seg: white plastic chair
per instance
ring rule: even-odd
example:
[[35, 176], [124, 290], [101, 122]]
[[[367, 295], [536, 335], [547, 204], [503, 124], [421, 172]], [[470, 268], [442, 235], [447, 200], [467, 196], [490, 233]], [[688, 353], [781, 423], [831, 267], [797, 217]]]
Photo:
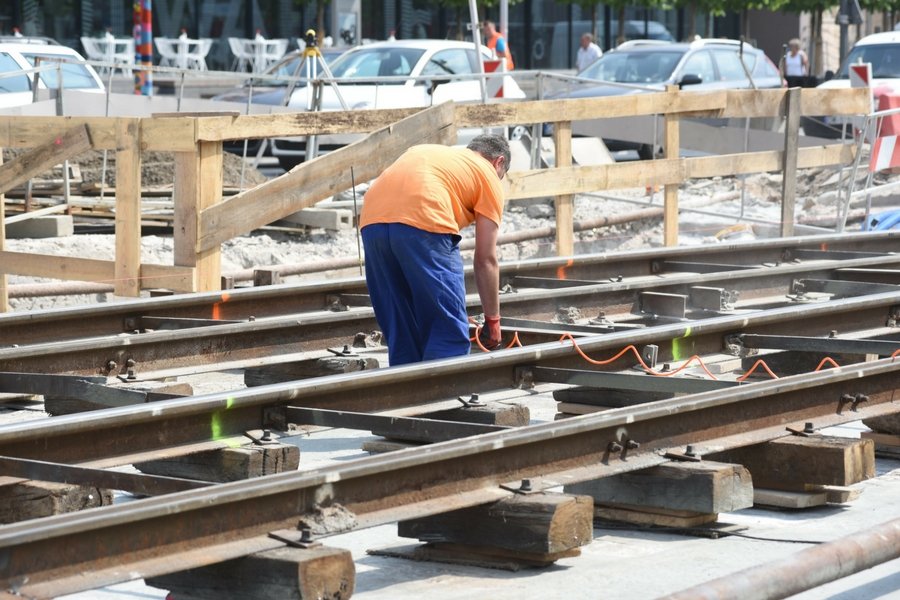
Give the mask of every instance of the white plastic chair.
[[176, 46], [177, 40], [163, 37], [154, 38], [154, 42], [161, 57], [159, 65], [172, 67], [177, 66], [177, 59], [178, 59]]
[[129, 71], [133, 68], [135, 61], [135, 47], [134, 40], [130, 38], [116, 38], [112, 44], [114, 49], [111, 59], [117, 65], [117, 69], [121, 71], [123, 75], [129, 75]]
[[268, 67], [277, 62], [283, 57], [286, 52], [289, 43], [289, 39], [275, 39], [267, 41], [264, 52], [263, 57], [264, 66], [263, 70], [266, 70]]
[[196, 70], [205, 71], [208, 69], [205, 59], [211, 48], [213, 40], [208, 38], [198, 40], [188, 52], [187, 57], [187, 68]]
[[[99, 45], [100, 40], [91, 37], [83, 36], [80, 40], [84, 49], [87, 59], [91, 61], [106, 62], [107, 58]], [[107, 67], [96, 66], [96, 69], [99, 75], [104, 75], [109, 72]]]
[[252, 49], [248, 49], [247, 40], [235, 37], [228, 37], [229, 47], [235, 58], [231, 67], [231, 71], [245, 72], [252, 63], [253, 59], [253, 54]]

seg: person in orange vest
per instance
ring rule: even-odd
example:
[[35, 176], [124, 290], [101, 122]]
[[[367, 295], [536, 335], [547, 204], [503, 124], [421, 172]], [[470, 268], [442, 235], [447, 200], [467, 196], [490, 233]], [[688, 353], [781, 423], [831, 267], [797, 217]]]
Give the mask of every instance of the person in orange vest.
[[487, 19], [483, 24], [483, 34], [485, 46], [492, 50], [495, 55], [499, 58], [504, 58], [506, 62], [506, 67], [507, 71], [513, 70], [514, 65], [510, 50], [507, 45], [506, 41], [502, 35], [497, 31], [494, 23]]

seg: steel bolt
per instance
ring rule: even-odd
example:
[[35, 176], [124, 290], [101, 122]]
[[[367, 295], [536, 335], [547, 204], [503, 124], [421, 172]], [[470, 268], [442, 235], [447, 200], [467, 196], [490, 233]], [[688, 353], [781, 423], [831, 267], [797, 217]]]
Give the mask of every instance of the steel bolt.
[[842, 394], [839, 401], [839, 406], [838, 410], [840, 411], [845, 405], [849, 403], [853, 403], [856, 401], [856, 397], [852, 395], [848, 394]]
[[869, 396], [862, 394], [856, 394], [856, 395], [852, 403], [852, 408], [855, 412], [859, 404], [869, 401]]
[[522, 479], [520, 486], [520, 491], [527, 492], [532, 490], [532, 483], [530, 479]]
[[623, 447], [618, 443], [614, 441], [608, 444], [607, 449], [609, 453], [618, 453], [622, 451]]
[[693, 446], [691, 445], [687, 445], [685, 450], [684, 455], [689, 457], [693, 457], [697, 456], [697, 455]]
[[814, 426], [812, 422], [806, 422], [803, 431], [804, 433], [811, 434], [815, 432]]
[[271, 436], [271, 431], [267, 429], [264, 429], [261, 437], [261, 441], [268, 441], [272, 439]]
[[837, 330], [831, 330], [829, 334], [829, 338], [834, 338], [836, 337], [838, 333]]
[[634, 440], [628, 439], [625, 445], [627, 449], [634, 450], [639, 448], [640, 447], [640, 443]]
[[116, 362], [112, 360], [108, 360], [106, 364], [106, 368], [108, 372], [110, 372], [114, 371], [117, 367], [118, 366]]
[[255, 322], [256, 318], [254, 315], [250, 315], [248, 318], [248, 322]]
[[301, 536], [300, 541], [303, 543], [307, 543], [312, 542], [312, 533], [310, 528], [301, 528]]
[[663, 372], [667, 372], [671, 370], [671, 366], [670, 363], [664, 363], [662, 366], [661, 371]]

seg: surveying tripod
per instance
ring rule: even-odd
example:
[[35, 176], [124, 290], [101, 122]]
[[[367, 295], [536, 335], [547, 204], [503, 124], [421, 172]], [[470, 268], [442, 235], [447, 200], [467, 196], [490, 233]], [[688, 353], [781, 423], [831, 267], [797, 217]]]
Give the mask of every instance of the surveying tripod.
[[[308, 29], [305, 34], [305, 46], [302, 52], [301, 58], [293, 72], [291, 81], [287, 87], [283, 100], [283, 105], [287, 106], [296, 85], [296, 81], [305, 68], [304, 76], [307, 82], [307, 96], [306, 111], [317, 111], [321, 109], [322, 83], [317, 81], [319, 64], [343, 109], [350, 110], [342, 96], [335, 81], [334, 77], [317, 45], [317, 37], [315, 29]], [[313, 158], [317, 155], [316, 135], [308, 135], [306, 146], [306, 160]]]

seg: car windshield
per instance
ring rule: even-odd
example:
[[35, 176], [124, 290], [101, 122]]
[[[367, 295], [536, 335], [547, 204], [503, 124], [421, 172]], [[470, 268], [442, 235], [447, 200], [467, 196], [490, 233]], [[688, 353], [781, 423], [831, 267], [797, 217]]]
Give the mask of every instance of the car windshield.
[[[60, 62], [62, 74], [63, 84], [66, 89], [100, 89], [98, 84], [84, 64], [68, 62]], [[70, 60], [74, 57], [63, 56], [56, 54], [22, 53], [26, 59], [33, 67], [39, 57], [44, 66], [57, 64], [56, 59], [65, 59]], [[59, 89], [59, 71], [55, 69], [40, 72], [40, 78], [48, 89]]]
[[5, 53], [0, 53], [0, 86], [0, 93], [11, 92], [27, 92], [31, 90], [30, 83], [28, 77], [22, 74], [21, 67], [12, 57]]
[[848, 78], [849, 65], [857, 63], [872, 63], [872, 77], [877, 78], [900, 78], [900, 44], [875, 44], [854, 47], [841, 67], [837, 77], [844, 79]]
[[592, 65], [583, 71], [578, 76], [593, 79], [624, 83], [661, 83], [670, 79], [675, 68], [684, 54], [684, 51], [620, 52], [613, 51], [605, 54]]
[[346, 53], [333, 63], [331, 70], [336, 78], [364, 78], [394, 76], [409, 76], [413, 69], [424, 53], [423, 49], [400, 47], [384, 47], [380, 48], [365, 48], [358, 51]]

